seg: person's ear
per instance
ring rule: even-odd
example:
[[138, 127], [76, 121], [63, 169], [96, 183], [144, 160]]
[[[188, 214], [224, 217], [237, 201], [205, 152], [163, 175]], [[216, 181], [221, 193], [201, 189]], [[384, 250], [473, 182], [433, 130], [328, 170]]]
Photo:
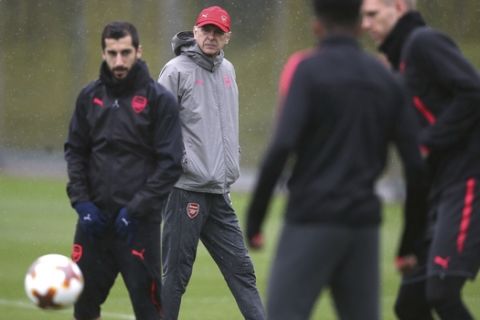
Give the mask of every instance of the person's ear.
[[325, 28], [321, 20], [317, 18], [314, 18], [313, 22], [312, 20], [312, 30], [314, 35], [319, 38], [323, 37], [325, 33]]
[[408, 11], [408, 7], [405, 1], [406, 0], [395, 0], [395, 4], [394, 2], [395, 8], [396, 10], [399, 15], [403, 15], [404, 13]]
[[137, 49], [136, 56], [138, 59], [141, 58], [143, 52], [143, 48], [140, 44]]
[[228, 44], [231, 38], [231, 32], [228, 32], [224, 35], [226, 36], [225, 43]]

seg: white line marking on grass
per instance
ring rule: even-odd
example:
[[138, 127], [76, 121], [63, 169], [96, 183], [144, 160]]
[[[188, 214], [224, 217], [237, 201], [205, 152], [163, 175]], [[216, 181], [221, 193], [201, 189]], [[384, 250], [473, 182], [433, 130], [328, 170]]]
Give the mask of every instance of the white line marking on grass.
[[[0, 305], [4, 305], [12, 307], [15, 307], [23, 309], [39, 309], [32, 304], [19, 300], [12, 300], [0, 299]], [[108, 312], [102, 312], [102, 318], [105, 319], [115, 319], [130, 320], [134, 320], [136, 319], [132, 316], [125, 314], [116, 313]], [[56, 310], [52, 312], [55, 312], [64, 313], [68, 314], [72, 313], [72, 309], [69, 309], [65, 310]]]

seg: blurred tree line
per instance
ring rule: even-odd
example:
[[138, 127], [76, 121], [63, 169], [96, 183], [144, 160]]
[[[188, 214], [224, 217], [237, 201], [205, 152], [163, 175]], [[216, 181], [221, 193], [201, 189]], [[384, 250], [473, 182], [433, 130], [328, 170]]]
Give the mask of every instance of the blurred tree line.
[[[97, 77], [101, 58], [100, 34], [105, 24], [114, 20], [128, 20], [138, 28], [144, 51], [144, 58], [149, 66], [152, 77], [156, 79], [162, 66], [172, 57], [170, 39], [177, 32], [191, 29], [198, 13], [203, 7], [216, 4], [225, 7], [232, 16], [232, 40], [226, 49], [226, 56], [236, 67], [240, 98], [242, 161], [244, 166], [253, 167], [257, 165], [272, 131], [277, 101], [277, 81], [282, 66], [289, 54], [297, 50], [314, 45], [316, 41], [310, 31], [311, 12], [309, 0], [220, 0], [214, 1], [175, 0], [0, 0], [0, 149], [44, 149], [61, 152], [66, 135], [68, 124], [78, 91], [90, 81]], [[480, 66], [480, 50], [477, 32], [480, 28], [480, 2], [476, 0], [419, 0], [419, 7], [430, 24], [443, 30], [453, 36], [474, 64]], [[374, 47], [365, 39], [366, 48]]]

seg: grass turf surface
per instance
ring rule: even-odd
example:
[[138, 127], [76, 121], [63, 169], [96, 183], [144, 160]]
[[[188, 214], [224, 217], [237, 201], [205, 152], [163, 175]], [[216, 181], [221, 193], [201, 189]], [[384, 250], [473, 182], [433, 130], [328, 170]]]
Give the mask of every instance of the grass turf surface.
[[[69, 256], [76, 216], [70, 207], [65, 191], [65, 181], [41, 178], [19, 178], [0, 175], [0, 319], [30, 320], [34, 319], [41, 320], [70, 319], [72, 310], [54, 311], [45, 311], [38, 309], [31, 304], [24, 293], [23, 282], [24, 276], [29, 266], [38, 256], [49, 253], [59, 253]], [[197, 319], [220, 320], [243, 319], [218, 269], [204, 247], [200, 245], [191, 281], [183, 298], [180, 319], [193, 320]], [[382, 279], [381, 297], [382, 319], [388, 320], [395, 319], [392, 309], [399, 280], [392, 263], [396, 250], [398, 234], [402, 224], [400, 207], [394, 205], [390, 205], [385, 208], [382, 230], [382, 253], [381, 257]], [[250, 252], [255, 265], [258, 287], [264, 298], [269, 268], [279, 228], [282, 222], [282, 214], [283, 198], [277, 197], [271, 209], [265, 228], [266, 248], [260, 252]], [[103, 319], [133, 319], [132, 311], [127, 293], [120, 276], [103, 307]], [[478, 284], [469, 282], [464, 291], [464, 298], [476, 318], [480, 315], [480, 298]], [[328, 292], [324, 291], [311, 319], [332, 320], [336, 318], [332, 310]], [[244, 212], [250, 195], [235, 193], [232, 198], [242, 226], [244, 221]]]

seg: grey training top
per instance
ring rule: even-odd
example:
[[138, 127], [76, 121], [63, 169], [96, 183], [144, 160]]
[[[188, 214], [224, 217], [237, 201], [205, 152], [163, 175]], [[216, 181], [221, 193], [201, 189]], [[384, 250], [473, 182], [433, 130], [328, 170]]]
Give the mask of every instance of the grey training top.
[[184, 144], [183, 173], [175, 186], [179, 188], [191, 191], [213, 193], [225, 193], [229, 191], [230, 187], [239, 177], [239, 156], [240, 152], [238, 122], [238, 91], [234, 67], [224, 56], [223, 50], [215, 57], [206, 56], [195, 43], [192, 32], [181, 32], [172, 39], [172, 48], [177, 56], [169, 61], [160, 72], [158, 82], [169, 90], [177, 97], [180, 107], [180, 114]]

